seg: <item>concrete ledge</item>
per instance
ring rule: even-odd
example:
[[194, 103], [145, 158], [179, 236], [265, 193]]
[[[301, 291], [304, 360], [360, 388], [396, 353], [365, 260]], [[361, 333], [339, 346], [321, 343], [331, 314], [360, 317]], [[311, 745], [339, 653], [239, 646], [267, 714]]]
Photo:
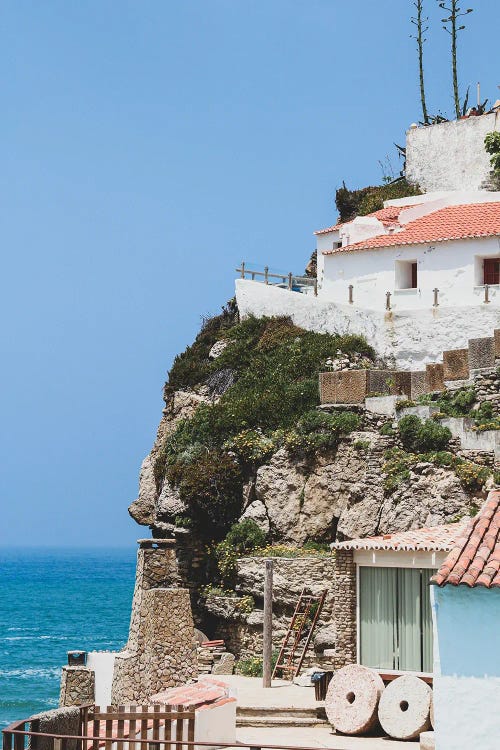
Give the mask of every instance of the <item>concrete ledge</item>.
[[407, 397], [404, 395], [386, 395], [388, 396], [368, 397], [365, 400], [365, 405], [367, 412], [389, 416], [394, 416], [396, 413], [396, 404], [401, 401], [406, 401]]

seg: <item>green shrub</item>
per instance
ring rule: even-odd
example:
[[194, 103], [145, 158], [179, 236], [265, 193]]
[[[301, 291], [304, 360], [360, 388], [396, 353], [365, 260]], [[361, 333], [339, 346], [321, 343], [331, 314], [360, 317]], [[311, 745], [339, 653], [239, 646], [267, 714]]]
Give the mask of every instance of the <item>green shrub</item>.
[[224, 448], [235, 452], [240, 458], [243, 463], [253, 466], [260, 465], [270, 458], [276, 449], [276, 445], [273, 439], [264, 435], [260, 429], [254, 430], [247, 429], [232, 437], [224, 443]]
[[350, 412], [342, 412], [334, 414], [330, 414], [314, 410], [305, 413], [298, 422], [295, 430], [289, 432], [285, 437], [285, 444], [290, 453], [311, 455], [321, 450], [331, 449], [337, 446], [341, 436], [346, 435], [358, 428], [361, 419], [357, 414]]
[[468, 461], [459, 461], [455, 466], [455, 471], [463, 486], [470, 491], [475, 492], [482, 490], [491, 473], [491, 471], [486, 467], [478, 465]]
[[357, 451], [362, 452], [366, 451], [370, 449], [370, 442], [366, 440], [356, 440], [353, 444], [353, 448]]
[[379, 434], [385, 436], [391, 436], [395, 435], [395, 431], [393, 427], [391, 422], [385, 422], [380, 428], [379, 430]]
[[390, 494], [405, 481], [410, 478], [410, 469], [419, 459], [413, 454], [405, 452], [398, 448], [392, 448], [385, 453], [385, 462], [382, 469], [384, 476], [383, 486], [386, 493]]
[[449, 429], [432, 420], [427, 420], [423, 422], [415, 415], [407, 415], [400, 420], [398, 426], [399, 435], [404, 449], [411, 452], [420, 453], [431, 451], [442, 451], [447, 447], [452, 436]]
[[[244, 659], [240, 659], [236, 664], [235, 669], [236, 674], [253, 677], [262, 677], [263, 673], [263, 660], [259, 657], [249, 657]], [[279, 654], [278, 650], [272, 653], [271, 666], [273, 670]]]
[[178, 487], [181, 500], [186, 503], [190, 511], [190, 516], [198, 530], [204, 537], [214, 538], [219, 537], [229, 525], [235, 521], [241, 511], [242, 497], [242, 477], [240, 468], [234, 458], [221, 451], [210, 451], [184, 467], [180, 475]]
[[348, 190], [345, 184], [336, 191], [336, 206], [339, 213], [339, 217], [342, 222], [348, 221], [359, 215], [364, 215], [383, 208], [384, 201], [387, 200], [422, 194], [419, 188], [410, 184], [404, 179], [399, 180], [379, 186], [371, 186], [356, 190]]
[[226, 583], [234, 583], [234, 579], [236, 572], [236, 564], [238, 556], [247, 555], [255, 549], [264, 546], [266, 539], [266, 535], [252, 519], [245, 519], [233, 525], [225, 538], [214, 547], [213, 552], [221, 579]]
[[236, 302], [234, 298], [223, 307], [220, 315], [209, 318], [203, 321], [202, 327], [193, 344], [187, 347], [186, 351], [175, 357], [172, 367], [169, 373], [166, 392], [191, 387], [203, 381], [209, 373], [212, 365], [208, 357], [209, 351], [215, 342], [226, 335], [227, 331], [235, 324], [238, 318], [238, 312]]

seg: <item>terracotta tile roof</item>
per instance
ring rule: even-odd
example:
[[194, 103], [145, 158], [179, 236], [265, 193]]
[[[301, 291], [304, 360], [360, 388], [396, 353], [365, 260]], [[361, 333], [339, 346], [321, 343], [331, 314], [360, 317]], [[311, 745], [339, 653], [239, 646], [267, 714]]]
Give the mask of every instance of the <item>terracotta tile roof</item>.
[[430, 551], [450, 551], [464, 529], [464, 522], [451, 524], [393, 533], [380, 536], [362, 538], [333, 543], [331, 549], [372, 550]]
[[406, 224], [402, 229], [391, 234], [379, 235], [350, 245], [323, 251], [324, 256], [336, 253], [408, 245], [423, 244], [478, 237], [500, 236], [500, 202], [485, 203], [449, 206], [430, 213]]
[[489, 494], [486, 502], [478, 515], [468, 524], [463, 533], [437, 573], [430, 581], [435, 584], [441, 586], [448, 584], [456, 586], [465, 585], [470, 587], [481, 586], [488, 588], [500, 587], [500, 490], [493, 490]]
[[228, 697], [228, 688], [226, 684], [209, 678], [204, 678], [193, 684], [183, 685], [162, 691], [148, 698], [151, 704], [173, 705], [200, 706], [215, 703]]
[[[397, 224], [401, 211], [413, 207], [412, 205], [406, 205], [404, 206], [389, 206], [387, 207], [368, 214], [366, 216], [379, 219], [384, 225]], [[325, 234], [337, 230], [354, 219], [346, 222], [341, 222], [327, 228], [315, 231], [314, 234], [317, 235]]]

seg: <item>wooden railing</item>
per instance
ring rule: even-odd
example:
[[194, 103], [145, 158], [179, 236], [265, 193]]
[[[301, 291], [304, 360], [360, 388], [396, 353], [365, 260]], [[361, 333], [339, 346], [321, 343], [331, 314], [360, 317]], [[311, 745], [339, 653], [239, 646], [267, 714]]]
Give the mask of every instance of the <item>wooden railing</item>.
[[[317, 750], [317, 747], [304, 746], [264, 744], [258, 742], [250, 743], [243, 743], [238, 741], [230, 743], [214, 740], [206, 742], [197, 740], [185, 740], [179, 741], [172, 739], [168, 740], [161, 738], [156, 740], [148, 739], [134, 739], [114, 735], [106, 738], [113, 750], [127, 746], [127, 750], [175, 750], [196, 750], [200, 748], [240, 748], [244, 750]], [[5, 750], [19, 750], [36, 748], [36, 739], [42, 739], [51, 742], [54, 750], [66, 750], [71, 747], [71, 743], [77, 743], [79, 748], [91, 748], [95, 738], [91, 735], [78, 735], [78, 736], [25, 731], [12, 728], [18, 724], [12, 724], [3, 731]], [[323, 750], [348, 750], [348, 748], [337, 745], [335, 749], [327, 747]]]
[[[155, 705], [110, 706], [102, 709], [98, 706], [88, 705], [80, 707], [78, 727], [78, 732], [74, 735], [39, 732], [39, 719], [25, 719], [10, 725], [3, 732], [3, 750], [36, 750], [41, 745], [40, 750], [91, 750], [134, 750], [145, 741], [150, 746], [148, 750], [160, 750], [160, 745], [165, 745], [166, 750], [183, 750], [183, 745], [194, 742], [195, 718], [195, 708], [181, 706], [165, 706]], [[29, 745], [25, 746], [26, 738], [29, 738]], [[40, 738], [44, 738], [46, 742], [39, 742]], [[26, 730], [26, 725], [30, 725], [30, 729]]]
[[[38, 731], [32, 727], [37, 725], [37, 719], [26, 719], [12, 723], [2, 731], [4, 750], [97, 750], [102, 747], [106, 750], [195, 750], [207, 748], [238, 748], [252, 750], [318, 750], [305, 745], [299, 746], [264, 744], [257, 742], [252, 743], [208, 741], [195, 740], [195, 711], [193, 707], [173, 706], [126, 706], [108, 707], [104, 710], [93, 706], [81, 706], [78, 734], [69, 734]], [[348, 750], [338, 746], [336, 750]]]
[[[283, 285], [291, 291], [299, 289], [302, 287], [310, 287], [314, 289], [314, 295], [317, 296], [317, 280], [315, 277], [303, 276], [298, 276], [290, 272], [286, 274], [276, 273], [271, 273], [268, 266], [265, 266], [263, 271], [246, 268], [245, 262], [242, 262], [240, 267], [235, 270], [243, 280], [248, 277], [252, 280], [261, 281], [266, 284], [275, 284]], [[273, 282], [274, 278], [280, 281]]]

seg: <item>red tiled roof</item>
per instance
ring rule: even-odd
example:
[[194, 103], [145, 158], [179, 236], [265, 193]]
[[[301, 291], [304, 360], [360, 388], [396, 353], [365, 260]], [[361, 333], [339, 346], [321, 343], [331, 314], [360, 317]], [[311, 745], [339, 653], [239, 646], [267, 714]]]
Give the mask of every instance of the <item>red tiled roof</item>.
[[370, 550], [430, 551], [450, 551], [464, 529], [464, 522], [450, 524], [393, 533], [380, 536], [362, 538], [334, 543], [330, 546], [334, 549]]
[[[365, 216], [379, 219], [384, 225], [397, 223], [399, 218], [401, 211], [413, 207], [412, 205], [406, 205], [404, 206], [389, 206], [368, 214]], [[325, 234], [338, 229], [353, 220], [345, 222], [341, 222], [327, 228], [315, 231], [314, 234], [317, 235]]]
[[488, 588], [500, 587], [500, 490], [493, 490], [489, 494], [486, 502], [480, 512], [467, 526], [454, 547], [435, 576], [431, 579], [432, 583], [441, 586], [448, 584], [456, 586], [461, 585], [466, 585], [470, 587], [481, 586]]
[[448, 206], [423, 216], [408, 223], [401, 230], [391, 234], [379, 235], [350, 245], [323, 251], [324, 256], [336, 253], [406, 245], [423, 244], [459, 239], [493, 236], [500, 236], [500, 201], [487, 203]]

